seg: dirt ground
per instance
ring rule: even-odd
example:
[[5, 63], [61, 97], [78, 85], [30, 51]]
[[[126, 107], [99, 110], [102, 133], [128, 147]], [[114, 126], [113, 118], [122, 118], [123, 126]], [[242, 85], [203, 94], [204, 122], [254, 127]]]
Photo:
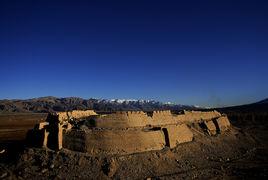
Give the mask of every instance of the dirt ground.
[[9, 150], [5, 153], [1, 153], [0, 170], [0, 179], [267, 179], [268, 171], [268, 149], [267, 124], [257, 122], [244, 126], [236, 122], [234, 126], [228, 131], [213, 137], [204, 134], [198, 125], [194, 125], [192, 129], [194, 133], [194, 141], [189, 143], [182, 144], [173, 149], [165, 148], [164, 150], [127, 155], [118, 155], [103, 157], [96, 157], [83, 153], [69, 151], [65, 149], [55, 152], [47, 149], [31, 148], [26, 148], [16, 149], [16, 153], [21, 149], [21, 154], [16, 154]]

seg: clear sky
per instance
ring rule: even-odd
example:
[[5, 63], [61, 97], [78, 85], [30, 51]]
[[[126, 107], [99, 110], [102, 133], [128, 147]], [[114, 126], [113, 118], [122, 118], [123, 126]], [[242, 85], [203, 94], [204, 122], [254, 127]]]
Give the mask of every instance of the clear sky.
[[150, 99], [205, 106], [221, 106], [241, 104], [260, 100], [268, 96], [268, 2], [255, 0], [250, 1], [244, 0], [203, 0], [197, 1], [189, 0], [163, 1], [151, 0], [125, 0], [121, 1], [83, 0], [16, 0], [0, 0], [0, 99], [9, 98], [28, 98], [44, 96], [54, 96], [63, 97], [76, 96], [84, 98], [108, 98]]

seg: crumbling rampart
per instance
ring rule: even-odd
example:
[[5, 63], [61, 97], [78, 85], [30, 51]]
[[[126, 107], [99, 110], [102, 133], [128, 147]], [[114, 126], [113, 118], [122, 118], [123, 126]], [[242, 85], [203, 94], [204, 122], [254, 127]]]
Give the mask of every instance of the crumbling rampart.
[[219, 112], [215, 111], [206, 112], [196, 111], [184, 111], [184, 114], [172, 114], [171, 111], [158, 111], [148, 112], [146, 113], [142, 111], [127, 111], [125, 112], [119, 112], [111, 114], [94, 117], [94, 123], [95, 127], [104, 128], [132, 128], [136, 127], [155, 126], [172, 125], [186, 123], [200, 122], [201, 121], [214, 119], [220, 117], [221, 115]]
[[[143, 131], [138, 129], [118, 130], [119, 129], [113, 130], [109, 130], [99, 130], [73, 131], [69, 131], [65, 133], [63, 143], [63, 147], [73, 150], [83, 152], [87, 152], [93, 154], [124, 154], [141, 152], [155, 150], [162, 150], [165, 146], [165, 138], [163, 132], [159, 131]], [[77, 131], [80, 135], [75, 135]]]
[[56, 115], [57, 115], [60, 122], [67, 121], [70, 119], [75, 118], [75, 119], [79, 119], [95, 115], [97, 115], [97, 113], [95, 111], [91, 110], [84, 110], [86, 111], [80, 110], [72, 110], [74, 111], [61, 112], [57, 112]]
[[[193, 124], [196, 124], [203, 129], [203, 133], [212, 136], [214, 136], [230, 129], [230, 122], [226, 116], [216, 111], [205, 112], [197, 111], [185, 111], [180, 114], [175, 114], [170, 111], [155, 111], [151, 112], [135, 111], [126, 111], [107, 114], [98, 114], [92, 110], [80, 111], [60, 112], [54, 114], [44, 115], [29, 117], [30, 121], [25, 121], [25, 127], [28, 123], [37, 130], [32, 132], [43, 133], [41, 145], [53, 149], [58, 149], [65, 148], [71, 150], [89, 153], [94, 155], [103, 154], [127, 154], [155, 150], [160, 150], [166, 147], [173, 148], [182, 143], [192, 142], [194, 138]], [[0, 121], [0, 128], [8, 125], [12, 125], [13, 121], [7, 121], [2, 125]], [[39, 126], [34, 125], [31, 121], [34, 121]], [[0, 130], [0, 140], [2, 132]]]

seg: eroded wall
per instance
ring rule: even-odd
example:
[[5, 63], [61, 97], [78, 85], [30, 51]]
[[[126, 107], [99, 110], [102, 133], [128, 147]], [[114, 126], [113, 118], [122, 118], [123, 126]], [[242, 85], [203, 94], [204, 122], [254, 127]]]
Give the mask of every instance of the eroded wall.
[[63, 143], [63, 147], [72, 150], [83, 152], [85, 152], [96, 155], [97, 154], [126, 154], [163, 149], [165, 145], [165, 139], [164, 135], [162, 131], [145, 131], [138, 129], [132, 129], [128, 130], [91, 130], [85, 131], [73, 130], [66, 132]]
[[74, 116], [74, 118], [78, 118], [91, 117], [87, 120], [93, 120], [94, 123], [86, 129], [71, 129], [67, 128], [63, 131], [63, 135], [58, 137], [62, 139], [62, 147], [65, 148], [76, 151], [85, 152], [96, 155], [101, 154], [127, 154], [155, 150], [161, 150], [166, 146], [174, 149], [179, 144], [193, 141], [194, 137], [194, 133], [190, 127], [192, 123], [203, 125], [204, 134], [210, 135], [214, 135], [227, 130], [230, 128], [230, 123], [227, 117], [222, 115], [216, 111], [207, 112], [195, 111], [184, 111], [184, 114], [173, 114], [169, 111], [157, 111], [151, 112], [133, 111], [119, 112], [103, 115], [97, 115], [94, 111], [65, 113], [58, 113], [60, 119], [65, 119]]
[[168, 141], [167, 144], [170, 148], [174, 148], [178, 145], [183, 143], [190, 142], [193, 140], [193, 133], [186, 124], [181, 124], [179, 125], [170, 125], [163, 128], [163, 130], [164, 132], [166, 128], [168, 139], [165, 141]]
[[78, 119], [87, 117], [97, 115], [97, 113], [93, 110], [72, 110], [74, 111], [62, 112], [57, 112], [56, 115], [58, 115], [58, 118], [60, 122], [67, 120], [70, 120], [68, 119], [73, 118]]
[[205, 131], [210, 135], [212, 136], [217, 134], [217, 128], [215, 123], [211, 120], [207, 121], [205, 121], [203, 122], [204, 126], [204, 131]]
[[223, 132], [229, 129], [231, 125], [229, 119], [228, 120], [227, 116], [222, 116], [214, 120], [214, 122], [216, 126], [217, 127], [219, 132]]
[[119, 112], [111, 114], [106, 115], [102, 115], [94, 119], [96, 128], [97, 127], [104, 128], [120, 128], [139, 127], [145, 127], [148, 123], [148, 118], [147, 114], [141, 111], [127, 111], [125, 112]]
[[125, 128], [136, 127], [155, 126], [170, 125], [186, 123], [190, 123], [214, 119], [220, 117], [221, 115], [219, 112], [215, 111], [208, 112], [194, 111], [184, 111], [184, 114], [180, 114], [180, 115], [173, 114], [169, 111], [154, 111], [151, 113], [147, 113], [140, 111], [127, 111], [125, 112], [119, 112], [111, 114], [99, 116], [95, 118], [94, 119], [95, 123], [94, 123], [96, 127], [105, 128]]

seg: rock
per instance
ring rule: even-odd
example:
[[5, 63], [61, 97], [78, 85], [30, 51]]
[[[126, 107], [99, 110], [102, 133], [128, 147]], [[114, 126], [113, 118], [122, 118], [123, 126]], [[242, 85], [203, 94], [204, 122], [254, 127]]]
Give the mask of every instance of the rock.
[[21, 158], [23, 161], [27, 161], [28, 159], [28, 155], [27, 154], [23, 154], [21, 157]]
[[33, 149], [29, 149], [28, 152], [28, 154], [33, 155], [35, 153]]
[[112, 177], [115, 173], [117, 169], [117, 164], [114, 159], [111, 159], [109, 162], [106, 158], [102, 166], [102, 169], [104, 173], [105, 174], [109, 177]]
[[40, 172], [42, 173], [46, 173], [48, 170], [49, 169], [44, 169]]
[[123, 156], [122, 156], [118, 158], [120, 161], [124, 161], [126, 158]]
[[53, 164], [51, 164], [50, 167], [52, 169], [56, 166]]
[[85, 162], [85, 160], [83, 156], [81, 156], [78, 161], [78, 165], [80, 166], [84, 164]]
[[20, 180], [24, 180], [24, 178], [20, 176], [16, 177]]
[[0, 177], [0, 179], [2, 179], [8, 176], [8, 173], [7, 172], [3, 172]]
[[89, 128], [85, 125], [83, 125], [79, 127], [81, 128], [79, 129], [83, 130], [87, 130]]
[[57, 180], [64, 179], [59, 175], [57, 175], [55, 178], [55, 180]]

